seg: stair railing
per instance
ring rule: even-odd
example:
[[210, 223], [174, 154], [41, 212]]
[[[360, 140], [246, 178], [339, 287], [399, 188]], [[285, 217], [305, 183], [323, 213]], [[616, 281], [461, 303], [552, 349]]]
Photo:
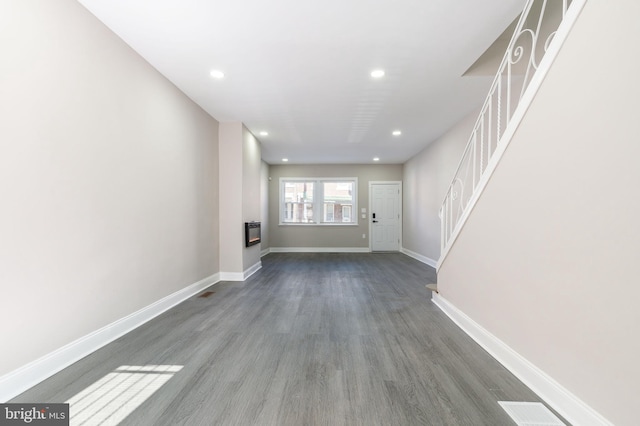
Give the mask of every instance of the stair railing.
[[443, 202], [439, 213], [441, 220], [441, 262], [449, 249], [477, 198], [478, 193], [482, 188], [500, 156], [495, 154], [506, 141], [502, 140], [515, 112], [539, 65], [567, 14], [571, 4], [576, 3], [580, 10], [586, 0], [528, 0], [525, 6], [482, 108]]

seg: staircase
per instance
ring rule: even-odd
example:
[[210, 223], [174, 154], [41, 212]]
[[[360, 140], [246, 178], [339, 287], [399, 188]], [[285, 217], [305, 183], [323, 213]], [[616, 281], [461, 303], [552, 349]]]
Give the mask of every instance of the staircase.
[[439, 212], [441, 223], [441, 253], [437, 268], [442, 264], [499, 161], [565, 39], [587, 0], [528, 0], [519, 18], [517, 25], [482, 108]]

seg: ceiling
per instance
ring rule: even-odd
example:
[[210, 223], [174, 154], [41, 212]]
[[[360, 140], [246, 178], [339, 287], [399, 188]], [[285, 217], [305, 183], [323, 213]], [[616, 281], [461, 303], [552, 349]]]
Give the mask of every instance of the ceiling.
[[[461, 76], [502, 33], [523, 8], [525, 0], [234, 0], [78, 0], [90, 11], [189, 97], [220, 122], [242, 122], [261, 141], [263, 160], [275, 165], [287, 158], [290, 164], [325, 163], [372, 163], [375, 156], [382, 163], [403, 163], [445, 132], [455, 123], [481, 104], [493, 78], [485, 75]], [[384, 69], [385, 76], [376, 80], [370, 74], [375, 69]], [[214, 69], [224, 72], [224, 78], [214, 79], [209, 73]], [[401, 130], [401, 136], [392, 136], [393, 130]]]

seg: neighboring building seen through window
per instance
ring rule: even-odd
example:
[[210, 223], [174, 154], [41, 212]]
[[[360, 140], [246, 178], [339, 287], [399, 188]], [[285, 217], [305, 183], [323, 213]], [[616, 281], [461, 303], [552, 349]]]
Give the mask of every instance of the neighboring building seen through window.
[[356, 219], [353, 214], [356, 204], [357, 178], [341, 178], [337, 179], [331, 178], [310, 179], [304, 178], [281, 178], [280, 185], [281, 213], [280, 224], [357, 224]]
[[291, 223], [314, 223], [313, 213], [314, 193], [315, 182], [311, 181], [301, 181], [297, 182], [284, 182], [284, 214], [282, 222]]

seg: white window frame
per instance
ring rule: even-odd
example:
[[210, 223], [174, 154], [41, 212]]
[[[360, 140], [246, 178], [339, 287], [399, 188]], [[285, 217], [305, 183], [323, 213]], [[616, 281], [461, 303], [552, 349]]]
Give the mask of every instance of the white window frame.
[[[358, 202], [358, 177], [331, 178], [321, 177], [307, 178], [309, 177], [281, 177], [279, 180], [279, 225], [288, 226], [358, 226], [358, 216], [355, 214], [358, 210], [357, 204]], [[293, 183], [306, 182], [313, 182], [313, 212], [314, 220], [311, 222], [284, 222], [285, 196], [285, 184], [290, 182]], [[324, 184], [328, 182], [349, 182], [353, 184], [352, 198], [353, 202], [351, 208], [352, 222], [324, 222], [325, 213], [324, 208]]]

